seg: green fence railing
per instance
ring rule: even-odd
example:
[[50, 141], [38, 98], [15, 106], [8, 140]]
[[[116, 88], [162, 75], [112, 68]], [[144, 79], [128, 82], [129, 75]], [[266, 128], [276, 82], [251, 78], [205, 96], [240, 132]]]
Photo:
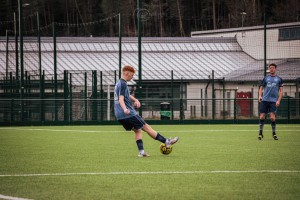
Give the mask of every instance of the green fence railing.
[[[33, 121], [36, 124], [55, 124], [56, 122], [63, 123], [103, 123], [107, 122], [111, 123], [116, 121], [114, 114], [114, 103], [112, 99], [77, 99], [74, 98], [70, 99], [23, 99], [22, 101], [18, 99], [0, 99], [0, 121], [1, 125], [23, 124], [32, 124]], [[235, 123], [247, 120], [252, 120], [257, 121], [259, 114], [259, 105], [257, 99], [249, 98], [245, 99], [241, 98], [236, 98], [232, 99], [140, 99], [142, 106], [142, 117], [147, 120], [160, 121], [160, 123], [168, 123], [172, 121], [184, 123], [207, 121], [230, 122]], [[294, 123], [300, 122], [300, 113], [299, 111], [300, 99], [287, 97], [283, 98], [280, 106], [277, 111], [277, 119], [287, 123], [293, 122]], [[20, 108], [23, 103], [23, 109]], [[54, 109], [56, 105], [58, 109]]]

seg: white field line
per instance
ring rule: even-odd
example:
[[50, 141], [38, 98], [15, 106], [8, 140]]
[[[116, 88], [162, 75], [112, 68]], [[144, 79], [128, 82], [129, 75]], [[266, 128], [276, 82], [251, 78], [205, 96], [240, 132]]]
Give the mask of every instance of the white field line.
[[[59, 129], [48, 129], [30, 128], [0, 128], [0, 130], [12, 130], [31, 131], [40, 131], [59, 132], [68, 132], [87, 133], [110, 133], [108, 132], [117, 133], [123, 133], [127, 131], [123, 130], [116, 131], [110, 130], [103, 131], [97, 130], [77, 130]], [[210, 130], [173, 130], [171, 131], [165, 130], [161, 132], [169, 132], [173, 133], [182, 132], [219, 132], [224, 130], [217, 130], [212, 129]], [[236, 132], [257, 132], [257, 130], [253, 130], [245, 129], [246, 130], [238, 129], [236, 130], [232, 129], [234, 130], [229, 130], [227, 131]], [[278, 131], [283, 132], [300, 132], [300, 130], [291, 130], [281, 129]]]
[[16, 197], [1, 195], [0, 193], [0, 199], [9, 200], [31, 200], [29, 199]]
[[228, 174], [232, 173], [236, 174], [243, 173], [300, 173], [300, 170], [246, 170], [242, 171], [236, 170], [221, 170], [217, 171], [166, 171], [146, 172], [98, 172], [68, 173], [55, 173], [35, 174], [0, 174], [0, 177], [26, 177], [47, 176], [72, 176], [91, 175], [147, 175], [152, 174], [156, 175], [167, 174]]

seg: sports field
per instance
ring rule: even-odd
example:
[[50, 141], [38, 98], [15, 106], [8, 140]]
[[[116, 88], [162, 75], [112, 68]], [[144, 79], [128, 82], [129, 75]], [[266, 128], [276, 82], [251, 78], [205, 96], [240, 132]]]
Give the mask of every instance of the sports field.
[[300, 125], [277, 124], [279, 141], [272, 140], [270, 124], [266, 124], [264, 133], [265, 137], [262, 141], [257, 141], [258, 125], [158, 125], [153, 127], [166, 137], [180, 136], [180, 140], [173, 148], [173, 152], [167, 156], [160, 153], [159, 148], [160, 142], [151, 139], [148, 135], [144, 134], [144, 148], [151, 156], [147, 158], [137, 158], [137, 149], [132, 132], [125, 132], [121, 126], [66, 126], [32, 127], [0, 127], [0, 199], [53, 199], [57, 200], [68, 199], [144, 199], [148, 200], [159, 199], [278, 199], [300, 199]]

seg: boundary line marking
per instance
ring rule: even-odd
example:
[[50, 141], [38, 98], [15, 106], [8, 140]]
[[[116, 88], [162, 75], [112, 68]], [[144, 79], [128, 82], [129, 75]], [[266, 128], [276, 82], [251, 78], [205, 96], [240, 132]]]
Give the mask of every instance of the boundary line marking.
[[30, 199], [22, 198], [9, 196], [1, 195], [0, 193], [0, 199], [11, 200], [32, 200]]
[[242, 171], [236, 170], [218, 170], [214, 171], [166, 171], [142, 172], [144, 171], [138, 172], [92, 172], [72, 173], [54, 173], [34, 174], [0, 174], [0, 177], [28, 177], [49, 176], [72, 176], [91, 175], [145, 175], [152, 174], [156, 175], [167, 174], [204, 174], [233, 173], [300, 173], [300, 170], [253, 170], [245, 171], [247, 170]]

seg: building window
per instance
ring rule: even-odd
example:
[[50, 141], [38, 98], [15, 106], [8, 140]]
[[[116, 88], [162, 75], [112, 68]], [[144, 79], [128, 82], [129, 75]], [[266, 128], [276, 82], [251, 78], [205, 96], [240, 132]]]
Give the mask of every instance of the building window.
[[279, 29], [279, 41], [297, 40], [300, 40], [300, 27], [295, 27], [293, 28], [289, 28]]

